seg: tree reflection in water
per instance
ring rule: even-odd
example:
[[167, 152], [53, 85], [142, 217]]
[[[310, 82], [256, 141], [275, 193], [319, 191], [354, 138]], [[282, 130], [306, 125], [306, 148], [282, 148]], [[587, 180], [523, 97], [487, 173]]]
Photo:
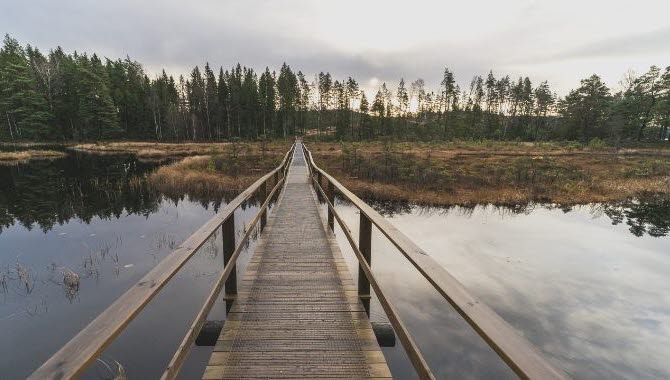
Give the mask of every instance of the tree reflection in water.
[[[502, 215], [528, 215], [538, 208], [550, 209], [559, 209], [566, 213], [573, 211], [577, 207], [589, 207], [593, 217], [608, 216], [614, 226], [625, 222], [629, 227], [630, 233], [638, 237], [646, 235], [657, 237], [667, 236], [670, 232], [670, 199], [667, 195], [657, 194], [645, 194], [639, 198], [611, 203], [599, 203], [582, 206], [538, 203], [494, 205], [466, 205], [444, 206], [425, 206], [413, 205], [407, 202], [372, 199], [364, 200], [383, 216], [390, 217], [397, 215], [408, 214], [414, 210], [427, 213], [446, 213], [455, 212], [459, 215], [468, 216], [472, 214], [476, 208], [481, 207], [492, 208]], [[346, 200], [338, 197], [338, 203], [349, 204]]]
[[[152, 189], [146, 181], [146, 174], [168, 161], [156, 162], [148, 162], [139, 160], [131, 155], [109, 155], [105, 156], [74, 153], [62, 159], [51, 161], [37, 161], [15, 166], [0, 166], [0, 231], [18, 223], [30, 230], [36, 225], [45, 232], [49, 231], [57, 224], [62, 225], [75, 217], [89, 224], [93, 216], [103, 219], [118, 218], [124, 213], [148, 216], [156, 211], [163, 199], [169, 199], [176, 203], [185, 197], [169, 197]], [[223, 197], [212, 197], [208, 199], [200, 199], [189, 196], [190, 200], [198, 202], [206, 208], [213, 206], [216, 211], [223, 202], [232, 198], [235, 194], [224, 194]]]

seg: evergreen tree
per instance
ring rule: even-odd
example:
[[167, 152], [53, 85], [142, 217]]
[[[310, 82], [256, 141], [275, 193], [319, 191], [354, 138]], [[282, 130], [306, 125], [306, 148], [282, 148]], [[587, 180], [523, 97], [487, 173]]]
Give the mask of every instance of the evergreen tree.
[[12, 139], [17, 138], [40, 139], [54, 137], [49, 127], [52, 116], [45, 98], [39, 90], [37, 82], [31, 74], [31, 69], [24, 50], [18, 43], [18, 41], [6, 35], [0, 53], [0, 111], [2, 115], [2, 122], [6, 128], [1, 128]]
[[109, 80], [106, 74], [105, 69], [100, 59], [94, 54], [89, 60], [85, 55], [79, 56], [78, 67], [78, 75], [80, 79], [78, 96], [80, 100], [78, 113], [79, 127], [79, 132], [83, 138], [93, 138], [100, 139], [111, 138], [119, 136], [121, 130], [118, 124], [117, 113], [109, 89]]
[[214, 136], [219, 140], [221, 134], [218, 128], [214, 131], [215, 120], [218, 113], [218, 92], [216, 78], [208, 63], [206, 63], [204, 71], [204, 85], [203, 108], [203, 113], [206, 124], [206, 135], [210, 140]]
[[581, 87], [571, 91], [561, 103], [560, 112], [565, 120], [565, 125], [567, 128], [565, 135], [568, 139], [577, 139], [581, 137], [582, 140], [587, 141], [594, 137], [604, 137], [604, 128], [611, 97], [609, 89], [602, 81], [600, 77], [594, 74], [590, 77], [581, 81]]
[[295, 133], [295, 109], [297, 100], [299, 93], [298, 81], [296, 76], [288, 65], [284, 63], [281, 68], [277, 83], [278, 96], [281, 125], [281, 135], [284, 137]]
[[259, 78], [259, 91], [262, 125], [262, 135], [268, 135], [270, 131], [273, 131], [273, 122], [275, 115], [276, 96], [275, 83], [275, 74], [270, 72], [268, 66]]
[[[217, 107], [218, 111], [216, 117], [217, 130], [220, 134], [225, 133], [226, 138], [231, 138], [230, 121], [230, 92], [226, 80], [226, 74], [225, 76], [222, 66], [219, 71], [217, 86]], [[217, 137], [221, 139], [221, 134]]]
[[455, 79], [453, 73], [448, 70], [450, 69], [445, 68], [442, 81], [441, 83], [443, 95], [444, 109], [444, 135], [447, 136], [447, 130], [449, 118], [449, 113], [451, 106], [453, 102], [455, 87]]

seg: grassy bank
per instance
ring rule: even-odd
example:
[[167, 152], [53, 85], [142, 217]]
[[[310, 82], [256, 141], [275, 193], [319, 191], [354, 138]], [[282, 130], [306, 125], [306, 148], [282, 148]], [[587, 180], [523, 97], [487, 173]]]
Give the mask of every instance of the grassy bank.
[[72, 150], [97, 154], [133, 154], [140, 158], [159, 158], [202, 155], [220, 155], [225, 153], [230, 143], [164, 143], [142, 142], [106, 142], [102, 143], [94, 143], [78, 144], [71, 147]]
[[42, 160], [55, 159], [63, 157], [67, 154], [61, 151], [45, 150], [37, 150], [29, 149], [27, 150], [12, 152], [6, 152], [0, 151], [0, 164], [11, 165], [27, 162], [31, 160]]
[[242, 143], [220, 144], [217, 150], [205, 155], [187, 157], [177, 162], [160, 168], [149, 176], [149, 183], [164, 194], [177, 197], [186, 194], [200, 199], [207, 198], [221, 197], [244, 190], [264, 174], [278, 166], [290, 147], [290, 142], [272, 142], [270, 143]]
[[612, 149], [598, 144], [589, 145], [513, 143], [492, 142], [484, 143], [460, 142], [427, 144], [413, 143], [390, 143], [378, 142], [362, 144], [311, 143], [306, 144], [312, 150], [316, 162], [359, 196], [388, 200], [399, 200], [432, 205], [474, 204], [479, 203], [510, 204], [533, 202], [550, 202], [566, 204], [578, 204], [594, 202], [615, 201], [652, 194], [664, 194], [670, 197], [670, 150], [645, 148]]

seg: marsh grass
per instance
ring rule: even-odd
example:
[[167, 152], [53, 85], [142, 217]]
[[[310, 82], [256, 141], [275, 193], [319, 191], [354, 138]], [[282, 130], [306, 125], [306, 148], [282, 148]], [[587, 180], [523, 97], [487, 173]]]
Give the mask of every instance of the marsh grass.
[[15, 267], [18, 280], [23, 288], [24, 288], [27, 294], [31, 294], [34, 288], [35, 280], [30, 270], [19, 262], [17, 262]]
[[244, 190], [264, 174], [277, 166], [289, 148], [289, 144], [265, 143], [265, 145], [234, 142], [228, 145], [227, 150], [220, 154], [187, 157], [177, 162], [160, 168], [148, 176], [148, 182], [155, 189], [171, 197], [178, 197], [187, 194], [192, 198], [201, 199], [223, 198]]
[[65, 152], [49, 150], [23, 150], [25, 151], [10, 152], [6, 152], [0, 151], [0, 164], [9, 165], [14, 165], [19, 163], [23, 163], [27, 162], [31, 160], [51, 160], [61, 158], [67, 155]]
[[568, 146], [555, 144], [548, 145], [497, 143], [460, 145], [451, 143], [433, 143], [415, 144], [386, 142], [367, 144], [342, 144], [308, 143], [317, 164], [338, 178], [343, 184], [362, 197], [384, 200], [399, 200], [430, 205], [455, 205], [489, 203], [498, 204], [512, 204], [534, 202], [552, 202], [568, 204], [615, 201], [650, 193], [670, 195], [670, 157], [667, 150], [638, 149], [608, 150], [597, 141], [589, 146], [581, 146], [572, 152]]
[[243, 143], [239, 140], [234, 140], [230, 142], [208, 143], [191, 142], [179, 143], [137, 142], [128, 141], [126, 142], [101, 142], [72, 145], [70, 149], [77, 151], [98, 154], [133, 154], [140, 158], [147, 158], [147, 159], [204, 155], [223, 155], [228, 154], [231, 150], [242, 145], [247, 146], [251, 149], [272, 154], [277, 150], [288, 151], [289, 142], [279, 141], [272, 141], [262, 140], [258, 142], [247, 142]]

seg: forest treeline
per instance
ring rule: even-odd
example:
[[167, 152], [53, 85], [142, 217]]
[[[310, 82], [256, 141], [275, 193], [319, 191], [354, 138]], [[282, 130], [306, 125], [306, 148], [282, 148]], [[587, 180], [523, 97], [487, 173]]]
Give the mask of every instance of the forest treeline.
[[466, 88], [460, 88], [452, 72], [445, 68], [442, 81], [430, 88], [421, 78], [408, 83], [402, 78], [395, 90], [383, 83], [370, 100], [353, 77], [337, 79], [327, 72], [309, 78], [284, 63], [278, 73], [267, 68], [261, 74], [239, 64], [229, 69], [196, 66], [187, 77], [173, 77], [164, 72], [150, 77], [139, 63], [128, 58], [112, 60], [84, 53], [66, 53], [59, 47], [46, 54], [29, 45], [24, 47], [7, 35], [0, 50], [0, 140], [73, 140], [128, 139], [176, 141], [191, 140], [253, 139], [291, 136], [306, 133], [341, 139], [369, 139], [382, 137], [438, 139], [555, 140], [659, 141], [668, 139], [670, 119], [670, 67], [663, 70], [654, 66], [640, 76], [629, 73], [622, 82], [621, 90], [614, 92], [595, 74], [581, 81], [580, 85], [563, 97], [556, 96], [546, 81], [534, 85], [528, 77], [511, 78], [507, 76], [498, 78], [490, 71], [487, 76], [475, 76]]

